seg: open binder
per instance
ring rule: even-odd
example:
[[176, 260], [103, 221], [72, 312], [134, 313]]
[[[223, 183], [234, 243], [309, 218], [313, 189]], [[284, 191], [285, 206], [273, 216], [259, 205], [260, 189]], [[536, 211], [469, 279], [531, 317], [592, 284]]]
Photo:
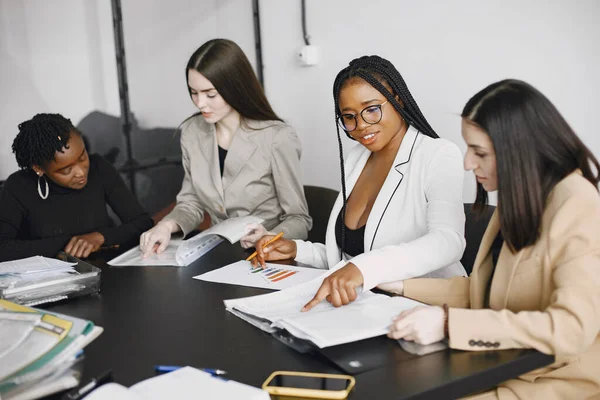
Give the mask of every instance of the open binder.
[[246, 226], [249, 224], [259, 224], [265, 222], [262, 218], [251, 216], [230, 218], [186, 240], [171, 240], [165, 251], [160, 254], [153, 253], [146, 258], [142, 258], [142, 254], [138, 246], [131, 249], [108, 262], [110, 266], [187, 266], [214, 248], [222, 242], [224, 237], [231, 243], [238, 241], [247, 233]]
[[391, 321], [402, 311], [422, 304], [418, 302], [404, 297], [392, 297], [367, 291], [359, 294], [358, 298], [352, 303], [343, 307], [337, 308], [324, 301], [307, 312], [301, 313], [302, 307], [311, 300], [318, 289], [324, 277], [322, 276], [308, 282], [277, 292], [256, 296], [224, 301], [228, 311], [270, 334], [287, 345], [301, 352], [318, 353], [327, 358], [348, 373], [356, 373], [380, 366], [388, 362], [390, 346], [400, 349], [396, 342], [379, 336], [387, 334]]

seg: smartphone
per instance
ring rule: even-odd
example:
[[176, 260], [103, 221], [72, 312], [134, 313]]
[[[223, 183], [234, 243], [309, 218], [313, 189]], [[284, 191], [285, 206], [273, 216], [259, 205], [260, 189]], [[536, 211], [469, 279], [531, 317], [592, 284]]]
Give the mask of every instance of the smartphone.
[[272, 395], [293, 396], [322, 399], [343, 399], [347, 398], [350, 392], [355, 385], [355, 381], [354, 377], [347, 375], [315, 373], [288, 371], [275, 371], [263, 383], [262, 388]]

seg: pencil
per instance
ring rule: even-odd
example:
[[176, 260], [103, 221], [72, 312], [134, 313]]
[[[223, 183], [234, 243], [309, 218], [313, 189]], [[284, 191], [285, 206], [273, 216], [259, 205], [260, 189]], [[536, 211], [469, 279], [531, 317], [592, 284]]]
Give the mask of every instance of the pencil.
[[[263, 245], [263, 249], [270, 244], [274, 242], [283, 236], [283, 234], [285, 233], [281, 232], [278, 234]], [[249, 256], [246, 260], [246, 261], [250, 261], [251, 260], [257, 255], [257, 251], [254, 252], [254, 253]]]

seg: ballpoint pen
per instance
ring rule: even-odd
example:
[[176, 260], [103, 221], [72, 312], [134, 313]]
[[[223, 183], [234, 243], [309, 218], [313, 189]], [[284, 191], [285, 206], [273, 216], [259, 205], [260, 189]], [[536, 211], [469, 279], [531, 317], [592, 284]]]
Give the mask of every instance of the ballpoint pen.
[[[174, 371], [183, 367], [179, 366], [167, 365], [158, 365], [156, 366], [155, 367], [155, 372], [158, 373], [166, 373]], [[203, 368], [199, 369], [214, 376], [220, 376], [225, 375], [228, 373], [226, 371], [218, 369]]]
[[[263, 248], [263, 249], [270, 244], [282, 237], [284, 233], [282, 232], [281, 232], [268, 241], [262, 246]], [[251, 260], [258, 254], [256, 250], [255, 252], [250, 255], [246, 260], [246, 261], [250, 261]]]
[[62, 397], [61, 400], [77, 400], [81, 399], [95, 389], [104, 384], [112, 381], [112, 371], [108, 370], [98, 377], [93, 379], [87, 384], [79, 389], [75, 389], [69, 392]]

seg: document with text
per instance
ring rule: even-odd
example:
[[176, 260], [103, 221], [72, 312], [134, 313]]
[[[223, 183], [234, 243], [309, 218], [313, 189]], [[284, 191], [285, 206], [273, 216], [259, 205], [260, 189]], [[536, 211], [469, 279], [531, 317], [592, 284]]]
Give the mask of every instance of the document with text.
[[[224, 301], [227, 310], [255, 326], [271, 334], [279, 329], [284, 329], [297, 338], [307, 340], [322, 348], [356, 341], [386, 334], [394, 317], [404, 310], [410, 309], [422, 303], [403, 297], [391, 297], [381, 294], [376, 294], [369, 291], [361, 293], [355, 301], [345, 306], [336, 308], [325, 300], [307, 312], [301, 312], [302, 307], [312, 299], [325, 276], [321, 276], [305, 283], [274, 293]], [[334, 271], [330, 270], [326, 275]]]
[[235, 243], [245, 236], [248, 231], [246, 225], [253, 224], [259, 224], [265, 221], [261, 218], [253, 216], [247, 216], [243, 217], [230, 218], [186, 240], [171, 240], [165, 250], [161, 254], [153, 253], [144, 259], [138, 245], [108, 262], [112, 266], [187, 266], [205, 254], [226, 239], [231, 243]]

